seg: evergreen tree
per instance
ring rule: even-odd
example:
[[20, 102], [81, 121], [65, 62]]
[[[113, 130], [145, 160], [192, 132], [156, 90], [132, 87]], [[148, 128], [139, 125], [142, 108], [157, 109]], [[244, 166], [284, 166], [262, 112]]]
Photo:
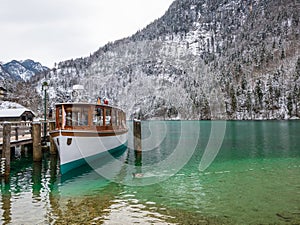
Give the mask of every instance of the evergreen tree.
[[234, 113], [236, 112], [237, 106], [237, 101], [235, 91], [232, 85], [230, 90], [231, 106], [231, 110], [232, 108], [231, 112]]
[[296, 63], [295, 72], [295, 81], [299, 79], [300, 75], [300, 57], [298, 57], [298, 59]]
[[284, 48], [282, 48], [281, 55], [281, 59], [284, 59], [285, 57], [285, 52]]
[[292, 116], [293, 104], [292, 98], [293, 100], [291, 93], [289, 93], [287, 99], [287, 103], [288, 115], [291, 117]]
[[256, 85], [255, 89], [256, 103], [257, 101], [256, 107], [257, 105], [260, 110], [263, 106], [263, 94], [261, 86], [261, 82], [259, 79]]

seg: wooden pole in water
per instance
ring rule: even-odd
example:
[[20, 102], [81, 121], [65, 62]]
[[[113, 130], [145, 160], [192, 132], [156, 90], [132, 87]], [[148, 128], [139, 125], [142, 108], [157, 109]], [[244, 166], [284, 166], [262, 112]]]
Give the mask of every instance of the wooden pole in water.
[[8, 176], [10, 173], [10, 167], [11, 149], [10, 143], [11, 133], [11, 124], [8, 122], [4, 122], [3, 127], [3, 137], [2, 154], [2, 159], [3, 159], [1, 163], [4, 162], [5, 162], [5, 167], [4, 171], [0, 171], [5, 173], [1, 175], [3, 175]]
[[136, 169], [137, 167], [136, 173], [133, 173], [133, 177], [138, 178], [139, 178], [143, 177], [142, 170], [141, 171], [142, 163], [142, 150], [141, 133], [141, 121], [136, 119], [134, 119], [133, 122], [133, 129], [134, 141], [135, 159], [135, 163]]
[[134, 119], [133, 122], [133, 126], [134, 142], [134, 149], [137, 151], [142, 151], [141, 134], [141, 121], [139, 120]]
[[33, 149], [33, 161], [41, 161], [42, 159], [41, 139], [41, 123], [39, 122], [33, 122], [32, 125], [32, 131]]
[[[48, 135], [50, 136], [50, 154], [54, 155], [57, 154], [57, 149], [53, 139], [51, 136], [52, 135]], [[49, 131], [51, 131], [55, 130], [55, 123], [54, 121], [50, 121], [49, 124]]]

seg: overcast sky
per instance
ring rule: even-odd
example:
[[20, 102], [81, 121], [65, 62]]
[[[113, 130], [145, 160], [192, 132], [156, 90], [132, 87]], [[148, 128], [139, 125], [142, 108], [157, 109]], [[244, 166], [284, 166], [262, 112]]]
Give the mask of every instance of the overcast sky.
[[162, 16], [174, 0], [0, 0], [0, 42], [1, 46], [0, 53], [0, 62], [8, 62], [14, 59], [19, 60], [24, 60], [29, 58], [40, 62], [44, 65], [52, 68], [55, 62], [59, 62], [68, 59], [87, 56], [108, 42], [132, 35], [138, 30], [143, 28], [151, 22]]

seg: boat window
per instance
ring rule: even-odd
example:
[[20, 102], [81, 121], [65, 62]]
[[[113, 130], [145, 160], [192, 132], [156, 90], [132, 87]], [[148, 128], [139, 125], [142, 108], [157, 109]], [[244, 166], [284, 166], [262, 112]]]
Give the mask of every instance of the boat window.
[[57, 106], [56, 109], [56, 119], [57, 123], [56, 127], [59, 128], [63, 127], [62, 126], [62, 107], [61, 106]]
[[120, 117], [119, 122], [120, 120], [120, 126], [122, 126], [122, 128], [126, 127], [126, 116], [124, 112], [120, 112]]
[[121, 111], [119, 111], [119, 119], [118, 120], [119, 124], [117, 125], [122, 126], [123, 114], [123, 112]]
[[66, 124], [64, 125], [68, 126], [72, 126], [72, 108], [71, 107], [67, 107], [65, 108], [66, 116]]
[[111, 125], [111, 109], [106, 109], [105, 126], [106, 125]]
[[117, 126], [118, 124], [118, 120], [117, 122], [118, 116], [118, 111], [115, 109], [112, 110], [111, 121], [113, 126]]
[[67, 138], [67, 145], [71, 145], [72, 143], [72, 138]]
[[73, 106], [74, 107], [70, 106], [65, 108], [66, 116], [66, 121], [65, 125], [68, 126], [87, 126], [88, 124], [88, 109], [87, 107]]
[[118, 109], [102, 106], [97, 106], [96, 105], [94, 109], [92, 105], [66, 104], [67, 105], [57, 106], [56, 110], [56, 114], [57, 128], [62, 128], [66, 127], [68, 129], [72, 129], [78, 126], [111, 126], [126, 127], [126, 118], [124, 112]]
[[97, 126], [103, 126], [103, 109], [99, 107], [95, 108], [95, 109], [93, 117], [93, 124]]
[[73, 126], [78, 126], [79, 124], [79, 119], [77, 118], [80, 118], [80, 112], [75, 110], [74, 111], [74, 107], [73, 109], [72, 118]]
[[81, 120], [80, 125], [83, 126], [87, 126], [88, 124], [88, 108], [84, 107], [86, 108], [80, 108], [82, 109], [81, 112]]

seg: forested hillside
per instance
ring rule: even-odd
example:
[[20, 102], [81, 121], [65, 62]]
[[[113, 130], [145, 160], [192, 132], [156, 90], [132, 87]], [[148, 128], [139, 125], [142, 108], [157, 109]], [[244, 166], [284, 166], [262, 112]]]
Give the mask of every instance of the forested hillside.
[[46, 79], [50, 82], [50, 99], [52, 104], [58, 101], [70, 100], [70, 90], [74, 84], [81, 84], [85, 86], [89, 100], [96, 101], [97, 96], [107, 96], [112, 103], [126, 109], [129, 116], [138, 116], [144, 119], [158, 118], [165, 119], [175, 118], [180, 119], [287, 119], [300, 117], [300, 61], [299, 46], [300, 24], [300, 2], [295, 0], [175, 0], [162, 18], [156, 20], [143, 29], [130, 37], [107, 44], [85, 58], [73, 59], [58, 63], [54, 69], [44, 75], [33, 77], [31, 81], [37, 85], [37, 90], [41, 90], [41, 82]]

